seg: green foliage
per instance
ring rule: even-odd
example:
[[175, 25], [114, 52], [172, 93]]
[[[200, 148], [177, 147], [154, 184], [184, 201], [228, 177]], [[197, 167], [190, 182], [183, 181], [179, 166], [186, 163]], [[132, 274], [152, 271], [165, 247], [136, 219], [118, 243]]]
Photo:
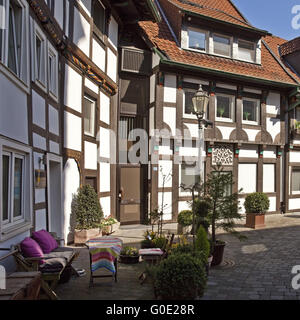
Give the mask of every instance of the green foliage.
[[103, 216], [103, 212], [99, 202], [98, 196], [93, 188], [89, 185], [85, 185], [79, 189], [77, 194], [74, 198], [73, 209], [76, 215], [76, 229], [81, 230], [87, 230], [95, 228], [100, 227]]
[[167, 240], [165, 236], [161, 236], [156, 238], [153, 240], [153, 242], [155, 248], [159, 248], [162, 249], [166, 247]]
[[196, 239], [196, 244], [195, 242], [196, 247], [196, 251], [203, 252], [203, 253], [206, 258], [206, 262], [210, 254], [210, 245], [209, 241], [207, 237], [207, 234], [203, 226], [200, 226], [197, 232]]
[[188, 254], [199, 259], [202, 264], [205, 265], [207, 264], [208, 258], [207, 254], [203, 251], [196, 249], [196, 251], [194, 250], [193, 245], [189, 244], [182, 244], [175, 247], [171, 250], [170, 255], [181, 255]]
[[118, 221], [115, 219], [111, 217], [108, 217], [104, 219], [101, 223], [101, 227], [110, 226], [117, 223]]
[[171, 254], [168, 258], [162, 261], [157, 267], [155, 274], [155, 281], [154, 283], [156, 294], [164, 299], [177, 300], [190, 300], [203, 295], [207, 280], [205, 268], [201, 260], [189, 254]]
[[194, 211], [195, 215], [196, 225], [196, 229], [194, 230], [198, 230], [200, 226], [203, 226], [207, 233], [210, 226], [210, 223], [207, 217], [209, 213], [212, 208], [212, 205], [210, 199], [197, 197], [192, 204], [192, 210]]
[[193, 224], [193, 212], [190, 210], [183, 210], [185, 211], [181, 211], [178, 216], [178, 222], [181, 226], [185, 227], [189, 226]]
[[134, 257], [139, 256], [138, 250], [134, 247], [132, 247], [126, 246], [128, 247], [124, 247], [121, 252], [120, 254], [123, 256], [127, 256]]
[[263, 214], [269, 210], [270, 205], [270, 201], [267, 195], [263, 193], [252, 193], [246, 197], [244, 205], [247, 213], [259, 214]]

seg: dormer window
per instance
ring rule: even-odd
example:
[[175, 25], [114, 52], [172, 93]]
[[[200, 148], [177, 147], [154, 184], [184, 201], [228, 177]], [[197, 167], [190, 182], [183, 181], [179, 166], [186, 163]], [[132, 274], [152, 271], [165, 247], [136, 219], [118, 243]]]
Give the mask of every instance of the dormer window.
[[206, 51], [206, 45], [207, 39], [206, 32], [198, 30], [192, 29], [188, 29], [188, 47], [191, 49], [202, 51]]
[[241, 60], [252, 62], [255, 62], [255, 51], [256, 53], [255, 47], [255, 43], [243, 40], [239, 40], [238, 43], [238, 58]]
[[231, 38], [229, 37], [214, 34], [213, 37], [213, 53], [217, 55], [220, 55], [230, 57], [231, 55]]

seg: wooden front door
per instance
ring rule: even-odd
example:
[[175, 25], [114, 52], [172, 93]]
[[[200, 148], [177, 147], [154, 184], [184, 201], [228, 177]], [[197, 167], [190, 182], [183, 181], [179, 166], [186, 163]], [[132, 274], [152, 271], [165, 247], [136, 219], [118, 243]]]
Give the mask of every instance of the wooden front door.
[[141, 169], [138, 165], [137, 167], [121, 167], [121, 176], [120, 182], [121, 188], [119, 189], [123, 192], [120, 193], [120, 222], [123, 224], [137, 224], [141, 223], [141, 210], [142, 212], [141, 203], [142, 190], [141, 185]]

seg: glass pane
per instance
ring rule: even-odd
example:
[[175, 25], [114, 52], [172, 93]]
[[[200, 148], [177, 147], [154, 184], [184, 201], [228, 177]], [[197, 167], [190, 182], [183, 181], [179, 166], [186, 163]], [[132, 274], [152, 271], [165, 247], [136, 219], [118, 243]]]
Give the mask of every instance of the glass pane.
[[254, 101], [244, 100], [243, 103], [243, 120], [246, 121], [252, 121], [257, 122], [257, 103]]
[[196, 92], [185, 91], [185, 114], [193, 114], [193, 107], [192, 98], [194, 97], [195, 93]]
[[37, 77], [40, 81], [41, 79], [41, 56], [42, 44], [41, 40], [37, 37], [36, 38], [36, 58], [37, 62], [36, 60], [37, 66]]
[[300, 169], [293, 169], [292, 176], [292, 191], [295, 192], [300, 192]]
[[16, 75], [17, 73], [17, 69], [16, 44], [15, 31], [14, 16], [12, 7], [10, 7], [9, 12], [9, 30], [8, 49], [8, 66]]
[[188, 31], [189, 39], [189, 48], [205, 51], [206, 47], [206, 34], [204, 33], [190, 30]]
[[214, 46], [214, 53], [217, 54], [226, 56], [230, 56], [230, 39], [228, 38], [217, 36], [213, 36]]
[[3, 179], [2, 189], [3, 205], [3, 213], [2, 220], [4, 221], [8, 220], [9, 214], [8, 216], [9, 204], [9, 156], [4, 155], [2, 159], [3, 159], [3, 164], [2, 162], [3, 167], [2, 171]]
[[22, 200], [23, 194], [22, 196], [23, 188], [23, 160], [18, 158], [15, 159], [14, 178], [14, 217], [18, 217], [22, 216]]
[[197, 183], [201, 182], [200, 181], [200, 175], [198, 175], [196, 171], [197, 169], [197, 165], [192, 165], [182, 164], [181, 167], [181, 184], [185, 186], [186, 187], [191, 187]]
[[85, 134], [92, 135], [94, 136], [94, 128], [95, 124], [94, 123], [95, 119], [94, 115], [95, 111], [95, 102], [92, 101], [86, 98], [84, 98], [84, 130]]
[[217, 117], [220, 118], [224, 118], [231, 119], [231, 98], [229, 97], [221, 96], [217, 96]]
[[93, 11], [93, 19], [95, 24], [99, 30], [103, 33], [104, 33], [105, 25], [105, 10], [98, 0], [94, 0]]
[[0, 0], [0, 60], [2, 60], [2, 56], [3, 42], [2, 44], [3, 39], [3, 35], [5, 28], [5, 13], [4, 4], [4, 0]]

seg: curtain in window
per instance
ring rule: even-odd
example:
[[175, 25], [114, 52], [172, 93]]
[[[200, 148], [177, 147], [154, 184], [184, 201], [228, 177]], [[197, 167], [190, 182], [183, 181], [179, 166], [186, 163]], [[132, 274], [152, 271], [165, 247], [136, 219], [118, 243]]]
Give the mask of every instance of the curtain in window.
[[18, 158], [15, 158], [14, 178], [14, 218], [22, 216], [22, 195], [23, 189], [22, 191], [23, 179], [23, 160]]

